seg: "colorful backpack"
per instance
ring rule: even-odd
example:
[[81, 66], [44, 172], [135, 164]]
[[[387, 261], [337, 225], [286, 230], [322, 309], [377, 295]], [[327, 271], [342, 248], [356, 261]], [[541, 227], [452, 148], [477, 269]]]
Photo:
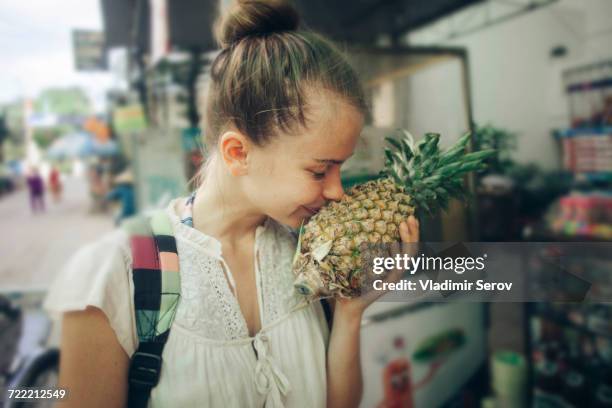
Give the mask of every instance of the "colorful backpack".
[[[128, 408], [146, 408], [152, 389], [158, 384], [162, 363], [162, 352], [169, 335], [171, 326], [175, 316], [180, 296], [180, 280], [178, 254], [171, 221], [162, 209], [149, 216], [136, 216], [124, 221], [121, 227], [128, 231], [133, 261], [132, 270], [136, 326], [139, 342], [138, 348], [131, 358], [129, 371]], [[321, 300], [327, 323], [331, 330], [332, 315], [330, 305], [326, 299]]]

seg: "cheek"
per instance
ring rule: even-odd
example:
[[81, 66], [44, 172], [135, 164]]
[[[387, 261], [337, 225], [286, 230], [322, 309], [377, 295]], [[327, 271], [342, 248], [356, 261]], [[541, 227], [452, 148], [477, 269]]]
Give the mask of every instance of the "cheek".
[[320, 198], [322, 195], [322, 183], [315, 180], [308, 174], [301, 175], [299, 173], [287, 178], [285, 186], [283, 197], [279, 197], [284, 201], [296, 206], [316, 204], [320, 202]]
[[316, 180], [306, 171], [300, 168], [294, 168], [295, 163], [278, 163], [271, 159], [268, 164], [259, 166], [247, 182], [249, 192], [255, 197], [251, 197], [263, 206], [268, 208], [277, 207], [288, 207], [292, 211], [300, 205], [319, 204], [321, 200], [323, 187], [323, 183]]
[[303, 190], [301, 194], [307, 204], [309, 203], [318, 202], [320, 197], [322, 196], [322, 183], [315, 181], [310, 181], [307, 183], [305, 183]]
[[282, 192], [282, 197], [278, 197], [283, 201], [299, 205], [306, 205], [316, 201], [321, 196], [322, 192], [321, 184], [309, 177], [301, 177], [294, 177], [284, 180], [284, 187], [278, 186], [277, 191]]

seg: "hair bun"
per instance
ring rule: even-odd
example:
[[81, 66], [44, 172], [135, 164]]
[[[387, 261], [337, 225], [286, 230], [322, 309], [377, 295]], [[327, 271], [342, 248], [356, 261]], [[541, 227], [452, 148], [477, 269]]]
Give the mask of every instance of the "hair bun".
[[217, 40], [223, 49], [235, 43], [248, 36], [257, 35], [263, 35], [276, 32], [289, 31], [296, 30], [299, 24], [299, 16], [296, 10], [285, 0], [237, 0], [221, 17], [217, 24], [216, 31]]

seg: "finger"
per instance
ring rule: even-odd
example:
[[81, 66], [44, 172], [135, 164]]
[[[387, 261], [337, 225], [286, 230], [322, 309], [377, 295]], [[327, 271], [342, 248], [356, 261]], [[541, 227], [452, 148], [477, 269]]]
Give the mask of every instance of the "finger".
[[413, 216], [411, 216], [409, 220], [410, 224], [410, 234], [413, 240], [413, 242], [417, 242], [419, 241], [420, 231], [420, 225], [418, 220]]
[[410, 230], [407, 223], [403, 221], [400, 224], [399, 228], [400, 236], [402, 242], [410, 242], [411, 237]]
[[420, 237], [418, 220], [412, 214], [408, 219], [406, 224], [408, 232], [402, 238], [402, 252], [408, 254], [413, 257], [418, 251], [418, 244]]
[[408, 218], [408, 222], [404, 222], [400, 223], [400, 237], [403, 242], [407, 243], [414, 242], [418, 242], [419, 238], [419, 225], [418, 220], [412, 215]]

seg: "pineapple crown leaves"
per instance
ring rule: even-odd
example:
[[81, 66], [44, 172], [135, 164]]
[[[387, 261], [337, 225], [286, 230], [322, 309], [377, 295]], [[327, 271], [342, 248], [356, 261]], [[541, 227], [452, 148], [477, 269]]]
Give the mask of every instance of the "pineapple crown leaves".
[[304, 222], [303, 220], [298, 230], [297, 245], [292, 262], [292, 265], [296, 265], [295, 264], [301, 252], [302, 240], [304, 232], [305, 227], [304, 226]]
[[436, 208], [446, 209], [451, 198], [466, 199], [468, 195], [463, 186], [463, 176], [469, 172], [481, 170], [486, 167], [484, 160], [494, 155], [495, 151], [490, 149], [476, 152], [465, 153], [465, 149], [470, 138], [470, 133], [466, 133], [451, 147], [442, 153], [438, 146], [440, 134], [434, 133], [427, 133], [417, 144], [409, 132], [402, 130], [399, 138], [386, 137], [389, 147], [385, 149], [386, 162], [383, 174], [391, 178], [398, 185], [403, 187], [406, 193], [412, 197], [413, 203], [417, 208], [421, 208], [432, 214]]

